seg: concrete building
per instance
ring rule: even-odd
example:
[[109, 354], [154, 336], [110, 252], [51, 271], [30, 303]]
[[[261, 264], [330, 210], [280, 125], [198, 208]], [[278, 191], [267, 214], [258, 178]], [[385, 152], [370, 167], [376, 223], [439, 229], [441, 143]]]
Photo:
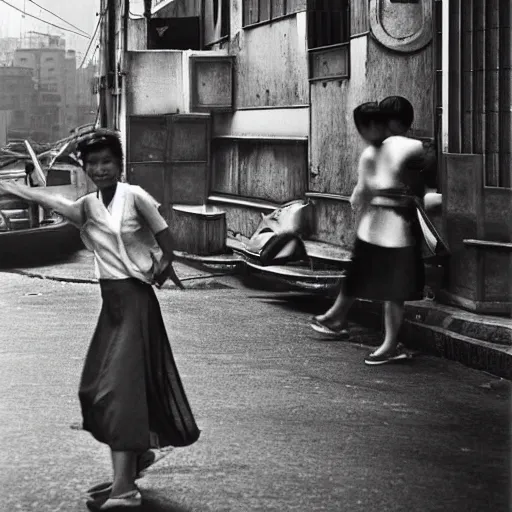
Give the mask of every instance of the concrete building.
[[15, 52], [15, 65], [21, 67], [32, 69], [37, 88], [36, 102], [31, 113], [30, 125], [32, 138], [42, 142], [46, 142], [65, 137], [76, 124], [76, 56], [74, 51], [66, 49], [64, 39], [58, 36], [53, 36], [31, 32], [21, 42], [21, 46]]
[[32, 70], [24, 67], [8, 66], [10, 67], [0, 67], [0, 111], [9, 112], [9, 115], [3, 115], [3, 124], [7, 123], [7, 130], [5, 134], [5, 138], [24, 138], [30, 136], [30, 128], [31, 114], [36, 97], [35, 85]]
[[[357, 104], [397, 94], [408, 97], [417, 112], [411, 135], [434, 140], [438, 151], [438, 182], [443, 194], [443, 214], [434, 219], [449, 241], [453, 253], [449, 279], [442, 299], [474, 311], [505, 313], [511, 309], [510, 270], [511, 231], [510, 102], [510, 2], [470, 2], [471, 8], [462, 10], [462, 2], [402, 0], [221, 0], [154, 2], [152, 20], [130, 20], [124, 25], [124, 1], [109, 2], [110, 11], [104, 20], [102, 39], [106, 62], [104, 86], [102, 93], [105, 124], [123, 129], [127, 145], [127, 178], [142, 184], [160, 199], [173, 222], [186, 204], [215, 206], [225, 212], [229, 229], [250, 237], [262, 214], [291, 199], [307, 196], [315, 203], [314, 240], [349, 249], [355, 234], [349, 198], [356, 181], [357, 160], [364, 146], [354, 126], [351, 113]], [[174, 28], [185, 23], [198, 27], [195, 39], [187, 33], [187, 51]]]

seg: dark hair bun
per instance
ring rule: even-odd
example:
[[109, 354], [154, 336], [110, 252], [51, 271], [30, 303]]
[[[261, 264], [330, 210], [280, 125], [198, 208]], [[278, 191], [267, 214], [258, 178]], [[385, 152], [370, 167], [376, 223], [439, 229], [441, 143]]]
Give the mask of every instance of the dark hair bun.
[[354, 109], [353, 114], [354, 122], [358, 131], [367, 126], [371, 123], [384, 123], [386, 120], [380, 107], [377, 102], [368, 102], [361, 104]]
[[411, 103], [406, 98], [399, 96], [390, 96], [381, 101], [379, 105], [382, 111], [387, 117], [390, 120], [397, 120], [399, 121], [409, 128], [412, 124], [414, 120], [414, 109]]

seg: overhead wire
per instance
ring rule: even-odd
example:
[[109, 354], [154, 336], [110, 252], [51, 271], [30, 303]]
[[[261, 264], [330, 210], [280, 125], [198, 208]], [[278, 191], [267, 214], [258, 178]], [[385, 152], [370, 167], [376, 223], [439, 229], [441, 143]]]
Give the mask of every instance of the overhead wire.
[[32, 3], [38, 7], [43, 10], [69, 25], [74, 28], [82, 32], [89, 38], [89, 34], [85, 31], [61, 17], [59, 15], [39, 4], [33, 0], [28, 1]]
[[61, 30], [69, 32], [88, 39], [89, 36], [73, 30], [60, 26], [36, 16], [31, 14], [4, 0], [0, 0], [1, 2], [5, 4], [26, 16], [28, 16], [48, 25], [52, 26]]
[[89, 44], [86, 50], [82, 61], [79, 67], [79, 69], [81, 69], [85, 63], [86, 60], [89, 52], [95, 39], [101, 24], [101, 21], [103, 17], [104, 13], [99, 14], [99, 18], [93, 34], [90, 39]]

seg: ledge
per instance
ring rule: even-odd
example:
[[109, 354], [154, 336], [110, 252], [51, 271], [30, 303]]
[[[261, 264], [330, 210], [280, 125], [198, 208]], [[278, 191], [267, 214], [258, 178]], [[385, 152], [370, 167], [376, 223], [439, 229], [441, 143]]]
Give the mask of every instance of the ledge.
[[350, 197], [345, 195], [333, 194], [329, 193], [311, 192], [306, 192], [305, 196], [312, 199], [325, 199], [343, 202], [348, 202], [350, 201]]
[[231, 196], [219, 194], [213, 194], [208, 197], [208, 203], [231, 205], [236, 206], [247, 207], [256, 209], [260, 210], [273, 211], [281, 205], [263, 200], [238, 196]]
[[340, 75], [333, 75], [322, 77], [318, 77], [310, 78], [307, 80], [311, 83], [320, 82], [348, 80], [351, 78], [348, 74], [342, 74]]
[[464, 245], [475, 248], [480, 249], [492, 249], [499, 250], [512, 251], [512, 243], [481, 240], [473, 239], [464, 239], [463, 241]]
[[264, 106], [242, 107], [238, 107], [235, 111], [244, 111], [265, 110], [274, 110], [297, 109], [305, 109], [310, 107], [310, 104], [296, 104], [294, 105], [280, 105]]
[[300, 143], [309, 141], [307, 136], [272, 136], [250, 135], [218, 135], [212, 137], [212, 140], [244, 140], [249, 141], [262, 142], [283, 143], [296, 142]]
[[175, 211], [195, 215], [199, 215], [204, 217], [215, 218], [222, 217], [225, 213], [224, 211], [214, 206], [208, 205], [192, 205], [178, 204], [174, 204], [171, 208]]

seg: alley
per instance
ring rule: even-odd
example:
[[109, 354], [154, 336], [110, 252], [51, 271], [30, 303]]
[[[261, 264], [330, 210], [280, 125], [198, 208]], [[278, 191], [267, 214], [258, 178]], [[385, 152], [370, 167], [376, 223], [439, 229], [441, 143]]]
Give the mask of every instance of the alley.
[[[140, 479], [145, 502], [143, 510], [175, 512], [309, 511], [509, 511], [509, 384], [490, 376], [441, 359], [420, 356], [408, 364], [368, 368], [361, 362], [368, 348], [359, 343], [325, 341], [310, 331], [307, 324], [308, 308], [288, 303], [271, 294], [244, 289], [231, 283], [234, 288], [158, 292], [175, 354], [190, 401], [202, 432], [201, 440], [190, 448], [172, 450]], [[96, 285], [64, 283], [2, 273], [0, 290], [1, 328], [0, 416], [2, 511], [86, 511], [82, 492], [89, 486], [110, 477], [108, 451], [79, 429], [80, 413], [76, 394], [81, 367], [99, 307], [99, 291]], [[375, 344], [376, 336], [358, 327], [359, 341]]]

